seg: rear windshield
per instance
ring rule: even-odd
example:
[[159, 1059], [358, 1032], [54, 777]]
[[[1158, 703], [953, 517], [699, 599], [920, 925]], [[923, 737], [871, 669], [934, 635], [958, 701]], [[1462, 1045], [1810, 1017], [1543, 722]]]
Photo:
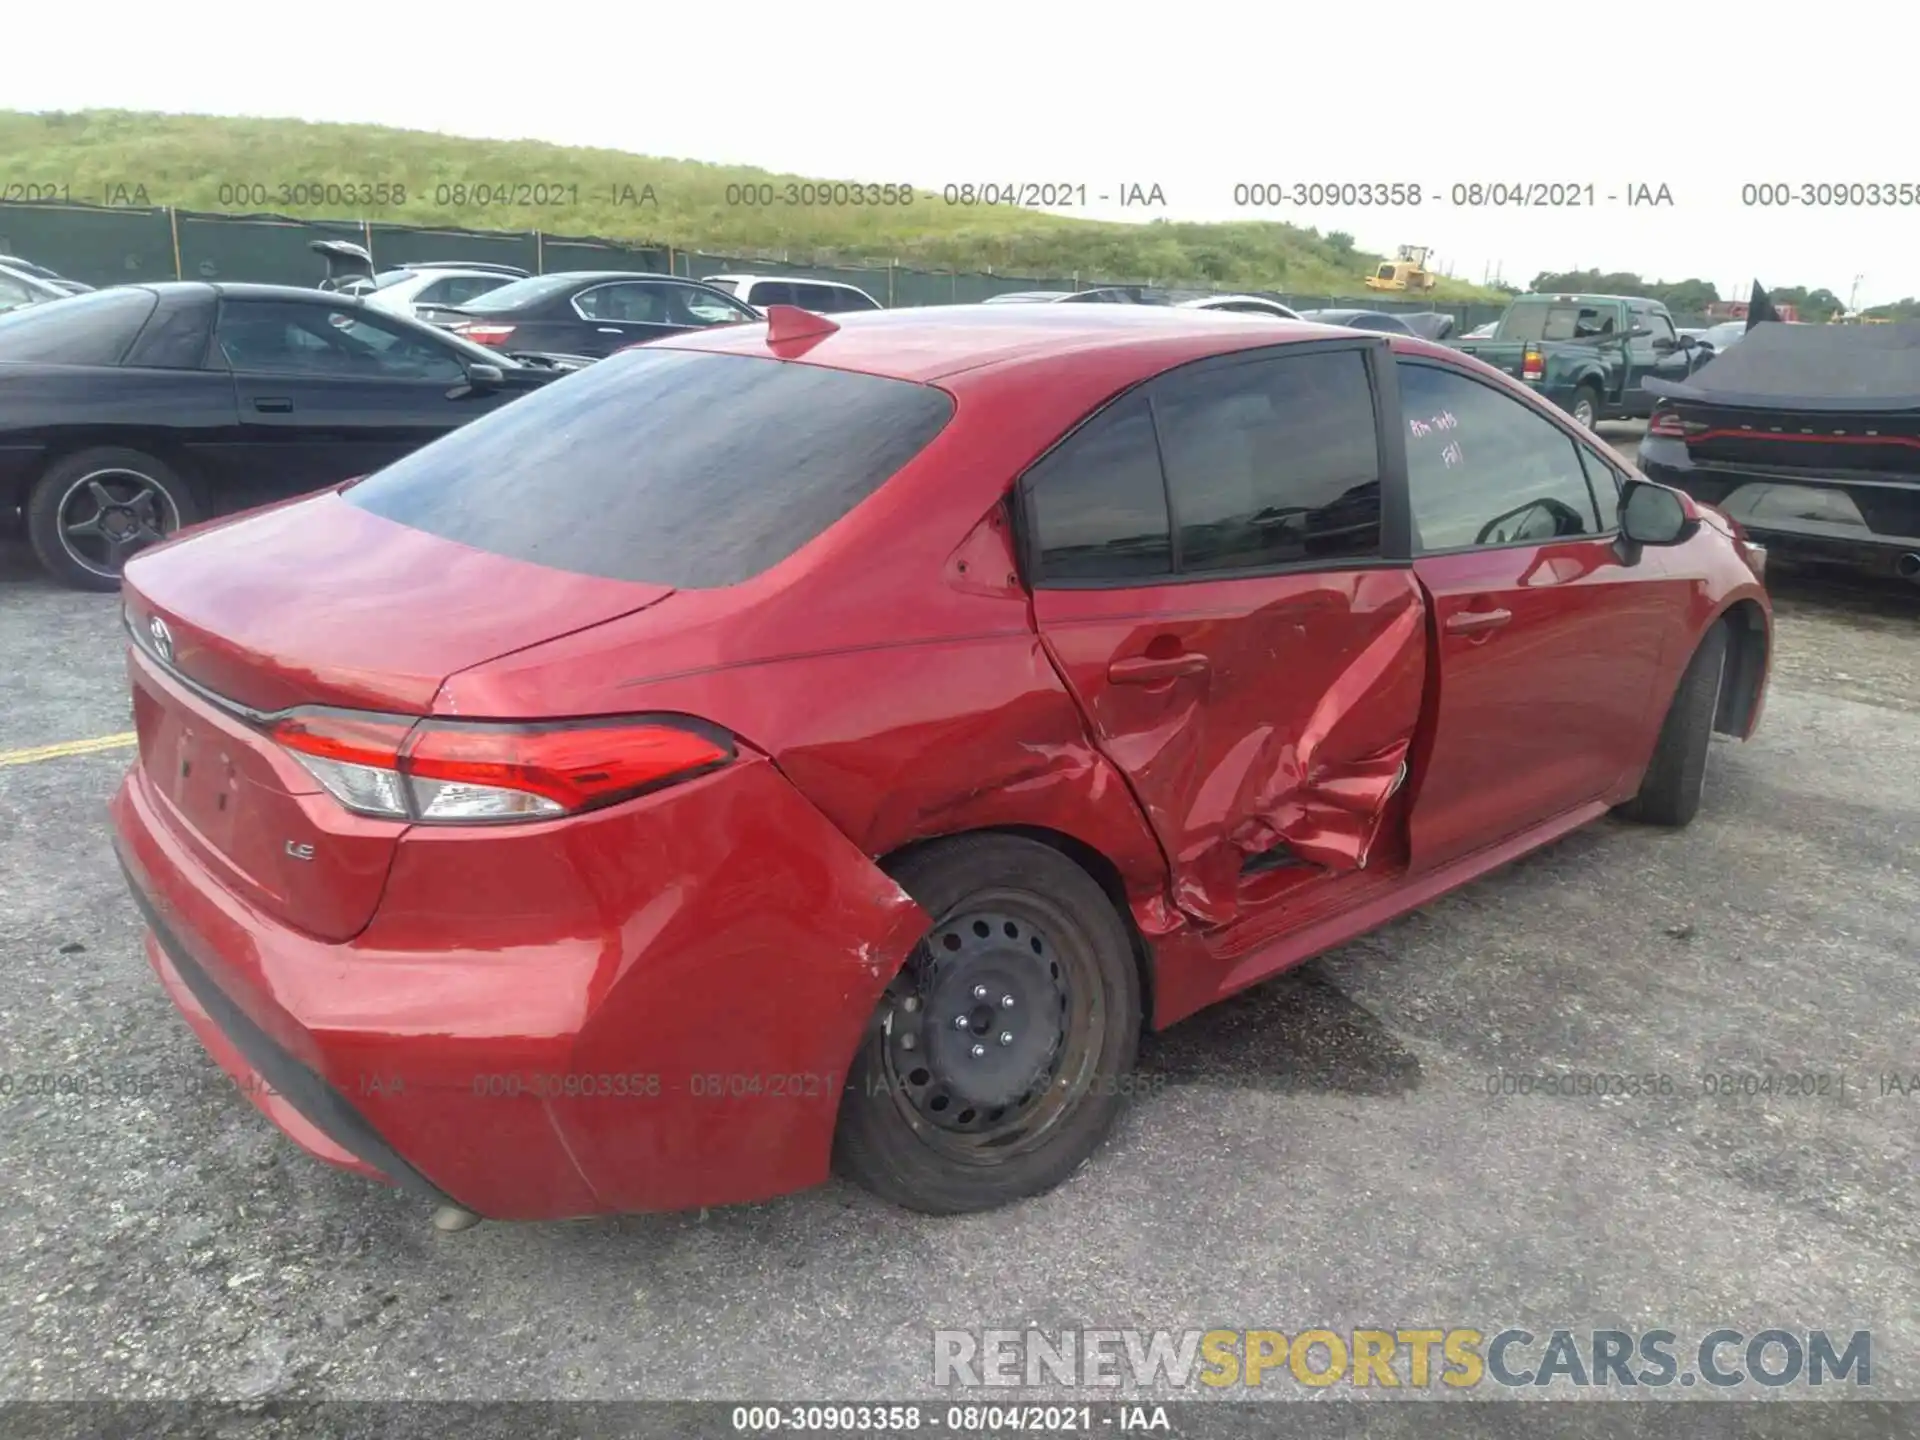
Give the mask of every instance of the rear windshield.
[[577, 573], [686, 588], [737, 585], [788, 557], [873, 493], [944, 428], [954, 408], [948, 395], [928, 386], [798, 363], [648, 347], [624, 351], [488, 414], [378, 472], [347, 492], [346, 501], [374, 514], [486, 552]]
[[707, 285], [720, 290], [730, 295], [737, 295], [738, 283], [735, 279], [719, 277], [710, 277], [701, 282]]
[[0, 361], [82, 365], [117, 365], [157, 305], [156, 293], [137, 286], [75, 294], [0, 314]]
[[567, 291], [578, 283], [579, 276], [556, 274], [518, 279], [485, 294], [471, 299], [462, 308], [470, 311], [494, 313], [516, 309], [546, 300]]
[[1591, 339], [1614, 334], [1617, 328], [1618, 307], [1611, 304], [1568, 303], [1514, 305], [1500, 323], [1496, 338], [1503, 340], [1546, 342]]

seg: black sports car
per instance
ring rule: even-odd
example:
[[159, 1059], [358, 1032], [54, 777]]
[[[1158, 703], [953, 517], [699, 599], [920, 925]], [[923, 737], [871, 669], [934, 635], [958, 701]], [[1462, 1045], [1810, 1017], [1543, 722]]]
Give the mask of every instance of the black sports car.
[[369, 472], [567, 372], [562, 365], [523, 362], [342, 295], [284, 286], [169, 282], [108, 288], [0, 315], [0, 522], [23, 528], [45, 569], [76, 589], [113, 590], [126, 558], [180, 528], [207, 516], [326, 487]]
[[1639, 468], [1650, 478], [1713, 505], [1780, 557], [1843, 564], [1868, 573], [1920, 582], [1920, 324], [1859, 325], [1795, 324], [1764, 320], [1685, 380], [1649, 379], [1645, 388], [1658, 398], [1638, 452]]
[[650, 339], [717, 325], [761, 320], [759, 312], [713, 286], [673, 276], [630, 272], [554, 272], [519, 280], [474, 298], [458, 308], [430, 308], [422, 317], [475, 342], [495, 348], [603, 358], [613, 352]]

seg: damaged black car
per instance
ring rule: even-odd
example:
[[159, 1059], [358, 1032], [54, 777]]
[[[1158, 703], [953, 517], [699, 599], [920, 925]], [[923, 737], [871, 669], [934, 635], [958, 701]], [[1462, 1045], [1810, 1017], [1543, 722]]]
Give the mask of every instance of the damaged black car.
[[1920, 584], [1920, 324], [1853, 325], [1765, 323], [1686, 380], [1648, 380], [1647, 390], [1659, 397], [1637, 457], [1643, 473], [1723, 512], [1780, 558], [1835, 563]]

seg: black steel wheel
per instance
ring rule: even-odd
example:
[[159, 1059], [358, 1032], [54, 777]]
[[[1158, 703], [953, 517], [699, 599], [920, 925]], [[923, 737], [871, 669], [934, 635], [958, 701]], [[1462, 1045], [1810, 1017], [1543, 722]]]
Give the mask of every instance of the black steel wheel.
[[197, 517], [193, 494], [182, 479], [160, 459], [136, 450], [103, 447], [70, 455], [54, 463], [36, 485], [28, 503], [28, 535], [41, 564], [58, 579], [75, 588], [108, 591], [118, 588], [125, 563], [141, 550], [160, 542]]
[[909, 857], [897, 878], [936, 920], [880, 1000], [843, 1102], [836, 1148], [841, 1170], [885, 1198], [926, 1213], [958, 1213], [987, 1208], [1052, 1188], [1079, 1166], [1103, 1139], [1119, 1109], [1137, 1046], [1141, 1017], [1140, 987], [1128, 932], [1105, 893], [1077, 864], [1051, 847], [1023, 838], [987, 834], [941, 842]]

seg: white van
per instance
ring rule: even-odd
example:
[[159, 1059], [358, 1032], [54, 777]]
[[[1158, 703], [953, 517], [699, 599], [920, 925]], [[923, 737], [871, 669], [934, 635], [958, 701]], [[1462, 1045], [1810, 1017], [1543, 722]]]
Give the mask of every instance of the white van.
[[880, 309], [884, 307], [864, 290], [850, 284], [807, 277], [724, 274], [704, 277], [704, 283], [720, 289], [761, 311], [774, 304], [792, 305], [815, 313], [827, 314]]

